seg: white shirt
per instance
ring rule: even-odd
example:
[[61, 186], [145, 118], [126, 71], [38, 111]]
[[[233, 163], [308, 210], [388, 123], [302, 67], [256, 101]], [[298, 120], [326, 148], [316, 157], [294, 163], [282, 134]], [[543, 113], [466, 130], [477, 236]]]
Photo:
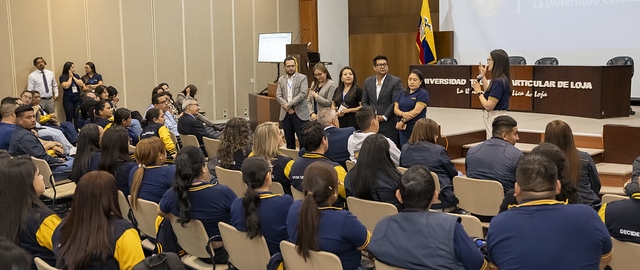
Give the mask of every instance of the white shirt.
[[[36, 70], [31, 73], [28, 77], [28, 81], [27, 90], [33, 91], [34, 90], [39, 92], [42, 98], [58, 97], [58, 90], [57, 83], [55, 78], [55, 74], [51, 71], [45, 69], [42, 71], [36, 69]], [[48, 85], [49, 92], [47, 94], [44, 84], [43, 80], [42, 73], [43, 71]]]
[[293, 98], [293, 76], [289, 77], [287, 77], [287, 101], [291, 101]]
[[387, 75], [385, 73], [385, 76], [381, 79], [379, 83], [378, 84], [377, 77], [376, 78], [376, 98], [379, 99], [379, 95], [381, 91], [382, 86]]
[[[354, 132], [348, 139], [348, 151], [350, 154], [350, 160], [357, 162], [356, 153], [360, 151], [362, 144], [367, 137], [377, 133], [369, 132]], [[399, 163], [401, 151], [397, 147], [394, 142], [387, 138], [386, 138], [389, 143], [389, 151], [390, 157], [396, 167], [399, 166]]]

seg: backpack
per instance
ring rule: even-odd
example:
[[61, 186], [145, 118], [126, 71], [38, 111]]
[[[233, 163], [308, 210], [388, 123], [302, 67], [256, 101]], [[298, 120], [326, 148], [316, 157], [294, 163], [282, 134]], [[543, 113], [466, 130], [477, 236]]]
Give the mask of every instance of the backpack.
[[176, 253], [167, 252], [148, 257], [143, 260], [134, 267], [133, 270], [186, 270], [180, 259]]

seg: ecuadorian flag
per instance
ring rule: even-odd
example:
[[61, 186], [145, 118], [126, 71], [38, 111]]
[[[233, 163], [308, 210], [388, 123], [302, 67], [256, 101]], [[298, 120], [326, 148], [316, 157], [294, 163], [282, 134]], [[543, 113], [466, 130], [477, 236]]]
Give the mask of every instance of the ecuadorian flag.
[[422, 3], [420, 15], [420, 21], [416, 37], [416, 45], [419, 52], [419, 60], [421, 64], [430, 64], [436, 62], [436, 52], [434, 44], [434, 37], [431, 17], [430, 14], [430, 9], [428, 4], [428, 0], [423, 0]]

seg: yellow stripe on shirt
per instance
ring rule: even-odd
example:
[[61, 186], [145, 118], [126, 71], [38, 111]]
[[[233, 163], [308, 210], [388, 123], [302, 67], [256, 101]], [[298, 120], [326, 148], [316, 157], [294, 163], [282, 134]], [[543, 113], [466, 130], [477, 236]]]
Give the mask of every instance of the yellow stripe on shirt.
[[43, 220], [36, 233], [36, 238], [39, 244], [40, 245], [47, 248], [47, 249], [52, 250], [53, 245], [52, 240], [52, 236], [54, 231], [60, 223], [61, 221], [60, 217], [55, 214], [51, 214]]

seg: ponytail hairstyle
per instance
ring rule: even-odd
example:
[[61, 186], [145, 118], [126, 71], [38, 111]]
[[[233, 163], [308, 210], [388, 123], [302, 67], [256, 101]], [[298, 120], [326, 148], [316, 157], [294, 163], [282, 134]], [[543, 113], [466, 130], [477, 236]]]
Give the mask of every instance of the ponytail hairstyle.
[[178, 208], [179, 212], [178, 221], [183, 225], [191, 220], [189, 212], [191, 209], [191, 205], [188, 198], [189, 191], [194, 179], [201, 177], [203, 173], [202, 169], [205, 164], [205, 158], [202, 152], [199, 148], [192, 146], [187, 146], [181, 149], [174, 161], [176, 168], [175, 183], [174, 190], [176, 193], [178, 201]]
[[303, 257], [305, 261], [309, 258], [311, 250], [315, 251], [319, 250], [319, 245], [318, 234], [320, 219], [320, 213], [318, 207], [331, 205], [337, 198], [338, 178], [337, 173], [333, 167], [325, 162], [314, 162], [305, 169], [303, 181], [302, 185], [304, 197], [301, 208], [298, 223], [297, 249], [297, 253]]
[[270, 184], [266, 180], [270, 171], [270, 166], [266, 159], [259, 157], [248, 157], [243, 163], [241, 169], [243, 180], [247, 185], [246, 191], [242, 200], [242, 204], [245, 214], [245, 225], [248, 237], [252, 239], [258, 236], [262, 235], [260, 225], [258, 210], [260, 203], [260, 199], [259, 194], [254, 190], [265, 186], [265, 183]]
[[161, 109], [155, 108], [151, 108], [146, 112], [144, 120], [142, 122], [142, 126], [145, 127], [156, 122], [153, 120], [158, 118], [164, 113]]
[[131, 188], [130, 193], [132, 202], [131, 207], [136, 210], [138, 195], [146, 167], [148, 166], [159, 165], [166, 150], [164, 144], [159, 137], [154, 136], [141, 140], [137, 145], [134, 154], [135, 159], [138, 164], [138, 168], [135, 170], [131, 184]]

